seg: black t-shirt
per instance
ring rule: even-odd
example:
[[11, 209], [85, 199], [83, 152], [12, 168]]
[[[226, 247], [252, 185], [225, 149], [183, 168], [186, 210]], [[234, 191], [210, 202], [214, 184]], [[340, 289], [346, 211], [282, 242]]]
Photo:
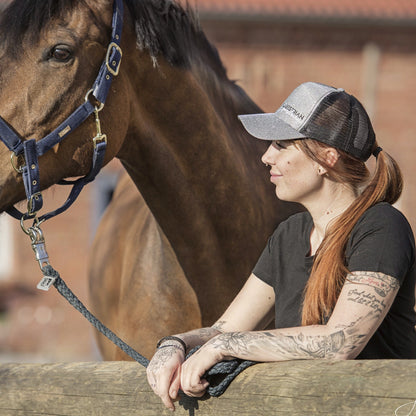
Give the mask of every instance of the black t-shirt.
[[[380, 272], [398, 279], [400, 283], [400, 289], [387, 315], [369, 342], [357, 358], [364, 359], [388, 359], [392, 358], [409, 359], [416, 359], [416, 337], [415, 326], [416, 322], [415, 305], [415, 295], [416, 273], [414, 265], [415, 242], [411, 228], [404, 216], [388, 203], [379, 203], [366, 211], [353, 228], [346, 247], [346, 264], [349, 271], [367, 271]], [[275, 296], [275, 328], [297, 327], [301, 325], [301, 313], [304, 290], [313, 264], [313, 257], [309, 256], [310, 250], [310, 235], [314, 224], [308, 211], [291, 216], [279, 225], [269, 240], [253, 271], [256, 276], [274, 288]]]

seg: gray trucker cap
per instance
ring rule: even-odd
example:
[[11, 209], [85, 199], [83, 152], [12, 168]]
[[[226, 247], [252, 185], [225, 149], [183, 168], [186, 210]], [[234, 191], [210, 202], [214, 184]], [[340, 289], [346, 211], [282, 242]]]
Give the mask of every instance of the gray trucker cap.
[[375, 135], [369, 117], [360, 102], [353, 96], [340, 89], [314, 82], [307, 82], [298, 86], [275, 113], [246, 114], [238, 116], [247, 131], [256, 138], [267, 140], [287, 140], [309, 138], [322, 142], [344, 151], [361, 160], [366, 161], [371, 154], [375, 141]]

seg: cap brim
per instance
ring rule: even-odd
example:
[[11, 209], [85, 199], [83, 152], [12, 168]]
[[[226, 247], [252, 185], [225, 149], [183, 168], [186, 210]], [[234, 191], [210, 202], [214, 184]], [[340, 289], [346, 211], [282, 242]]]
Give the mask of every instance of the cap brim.
[[256, 114], [239, 115], [238, 117], [249, 134], [259, 139], [272, 141], [273, 140], [289, 140], [294, 139], [305, 138], [307, 137], [279, 118], [275, 113], [262, 113]]

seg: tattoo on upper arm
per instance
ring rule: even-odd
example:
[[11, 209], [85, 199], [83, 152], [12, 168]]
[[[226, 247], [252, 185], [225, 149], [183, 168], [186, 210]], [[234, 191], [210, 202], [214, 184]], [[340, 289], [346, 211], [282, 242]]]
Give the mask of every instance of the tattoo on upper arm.
[[386, 297], [390, 292], [398, 289], [400, 285], [398, 279], [391, 276], [376, 272], [353, 272], [348, 274], [346, 278], [345, 284], [351, 283], [360, 284], [371, 286], [374, 290], [379, 296]]
[[382, 313], [386, 309], [387, 305], [385, 303], [383, 299], [381, 299], [375, 295], [370, 293], [365, 290], [359, 290], [355, 288], [348, 291], [348, 295], [347, 300], [355, 303], [365, 305], [372, 309], [374, 311], [378, 313]]
[[[392, 297], [386, 298], [399, 288], [399, 283], [397, 279], [382, 273], [370, 272], [355, 272], [348, 275], [346, 280], [345, 287], [347, 290], [347, 300], [358, 304], [367, 306], [373, 311], [372, 318], [376, 319], [381, 315], [387, 311], [393, 301]], [[355, 287], [353, 288], [349, 288], [353, 284], [359, 284], [360, 288]]]

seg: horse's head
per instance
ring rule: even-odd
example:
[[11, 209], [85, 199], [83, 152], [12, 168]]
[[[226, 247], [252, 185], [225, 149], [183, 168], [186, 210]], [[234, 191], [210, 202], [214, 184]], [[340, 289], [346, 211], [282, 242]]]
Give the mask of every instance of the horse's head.
[[[111, 32], [112, 0], [56, 0], [52, 1], [36, 0], [14, 0], [3, 14], [0, 29], [0, 115], [22, 140], [41, 139], [61, 124], [79, 106], [85, 101], [86, 93], [91, 89], [107, 50]], [[43, 190], [64, 178], [88, 174], [92, 163], [93, 139], [97, 129], [92, 115], [59, 144], [39, 158], [40, 183]], [[128, 110], [123, 113], [123, 105], [128, 108], [127, 99], [120, 101], [127, 95], [121, 91], [114, 95], [110, 92], [106, 105], [100, 114], [104, 131], [109, 137], [105, 159], [106, 163], [117, 154], [127, 127]], [[14, 170], [10, 162], [11, 152], [0, 141], [0, 212], [25, 197], [21, 175]], [[123, 82], [114, 79], [111, 89], [123, 90]], [[118, 121], [116, 125], [111, 121], [116, 107]], [[15, 164], [22, 163], [16, 157]]]

